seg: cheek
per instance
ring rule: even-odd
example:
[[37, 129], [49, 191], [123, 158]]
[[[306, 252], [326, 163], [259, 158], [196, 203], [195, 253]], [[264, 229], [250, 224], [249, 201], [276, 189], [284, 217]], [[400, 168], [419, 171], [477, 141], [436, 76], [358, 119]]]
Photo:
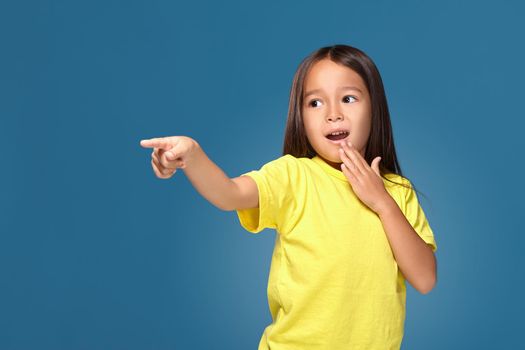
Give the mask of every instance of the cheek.
[[305, 131], [306, 134], [309, 140], [312, 140], [317, 134], [321, 127], [322, 126], [312, 121], [306, 120], [304, 120], [303, 123]]
[[316, 129], [315, 128], [315, 126], [311, 118], [310, 119], [307, 115], [303, 114], [303, 124], [305, 131], [307, 134], [311, 134], [312, 130]]
[[363, 118], [355, 121], [353, 131], [354, 129], [354, 134], [352, 138], [353, 142], [357, 144], [365, 144], [367, 141], [369, 137], [371, 128], [371, 122], [368, 118]]

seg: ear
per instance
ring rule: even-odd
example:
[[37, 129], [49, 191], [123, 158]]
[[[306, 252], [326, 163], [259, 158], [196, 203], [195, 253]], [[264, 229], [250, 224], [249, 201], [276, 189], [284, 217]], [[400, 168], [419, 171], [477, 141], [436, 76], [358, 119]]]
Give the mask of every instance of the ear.
[[379, 167], [379, 163], [381, 159], [381, 157], [375, 157], [372, 162], [371, 167], [375, 173], [379, 176], [381, 176], [380, 173]]

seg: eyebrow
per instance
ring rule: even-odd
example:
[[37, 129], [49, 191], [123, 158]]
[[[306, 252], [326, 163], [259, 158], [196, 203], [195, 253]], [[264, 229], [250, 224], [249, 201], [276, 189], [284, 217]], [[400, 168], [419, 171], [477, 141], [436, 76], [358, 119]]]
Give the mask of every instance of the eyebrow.
[[[354, 86], [343, 86], [345, 87], [340, 87], [339, 90], [353, 90], [357, 91], [361, 93], [363, 93], [360, 89]], [[321, 89], [315, 89], [310, 91], [305, 94], [304, 98], [308, 97], [308, 96], [316, 93], [321, 92]]]

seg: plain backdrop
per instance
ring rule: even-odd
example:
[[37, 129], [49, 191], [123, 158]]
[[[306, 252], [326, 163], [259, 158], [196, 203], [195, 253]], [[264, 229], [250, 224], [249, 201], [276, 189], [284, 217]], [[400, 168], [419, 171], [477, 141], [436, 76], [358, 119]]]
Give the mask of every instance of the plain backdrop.
[[140, 139], [184, 134], [197, 140], [211, 159], [233, 178], [281, 156], [291, 79], [302, 58], [324, 45], [343, 44], [359, 47], [373, 59], [382, 75], [391, 114], [395, 144], [402, 170], [425, 196], [419, 197], [437, 241], [438, 283], [428, 295], [422, 295], [407, 283], [407, 315], [402, 349], [516, 349], [522, 341], [524, 304], [523, 155], [524, 112], [522, 107], [525, 53], [523, 42], [525, 6], [516, 1], [290, 1], [208, 1], [192, 2], [158, 1], [2, 1], [0, 10], [0, 349], [256, 349], [262, 332], [271, 321], [265, 290], [276, 231], [267, 229], [254, 236], [240, 226], [236, 213], [219, 210], [197, 193], [181, 169], [170, 180], [160, 180], [152, 172], [150, 151], [139, 146]]

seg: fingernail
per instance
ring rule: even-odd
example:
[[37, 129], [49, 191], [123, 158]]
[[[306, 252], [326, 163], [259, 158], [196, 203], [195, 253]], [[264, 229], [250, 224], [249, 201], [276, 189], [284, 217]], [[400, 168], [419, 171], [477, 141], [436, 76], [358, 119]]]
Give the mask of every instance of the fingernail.
[[168, 159], [172, 159], [173, 155], [171, 152], [166, 152], [166, 158]]

